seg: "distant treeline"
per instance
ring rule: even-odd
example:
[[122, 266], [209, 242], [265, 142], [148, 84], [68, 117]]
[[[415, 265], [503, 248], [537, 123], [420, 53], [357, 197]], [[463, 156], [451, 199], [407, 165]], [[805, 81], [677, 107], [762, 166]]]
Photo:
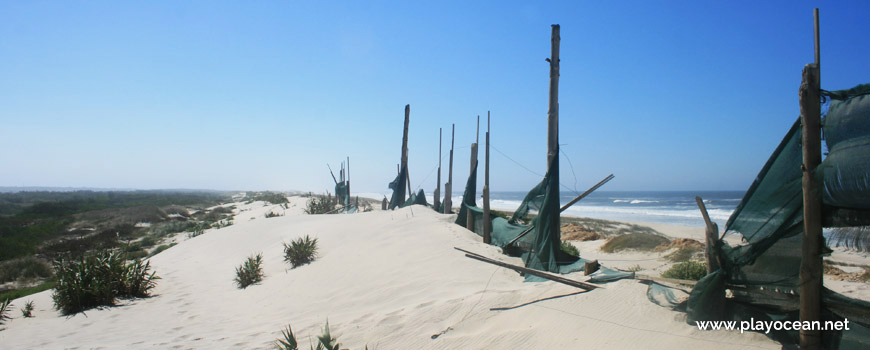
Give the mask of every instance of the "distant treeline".
[[106, 210], [129, 208], [157, 208], [171, 206], [207, 206], [229, 201], [230, 193], [208, 192], [131, 191], [127, 192], [114, 191], [106, 192], [82, 191], [73, 192], [30, 192], [0, 193], [0, 261], [35, 254], [44, 242], [70, 235], [82, 235], [71, 229], [70, 225], [80, 220], [83, 213]]

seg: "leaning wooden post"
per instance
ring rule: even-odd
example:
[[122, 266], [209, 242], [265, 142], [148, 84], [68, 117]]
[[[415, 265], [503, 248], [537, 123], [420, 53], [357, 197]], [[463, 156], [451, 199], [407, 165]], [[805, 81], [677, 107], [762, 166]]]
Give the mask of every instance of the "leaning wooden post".
[[[818, 9], [814, 9], [816, 63], [807, 65], [803, 68], [802, 81], [799, 91], [802, 131], [802, 153], [803, 157], [802, 178], [804, 233], [802, 240], [802, 257], [799, 275], [800, 297], [800, 322], [821, 321], [821, 294], [823, 285], [822, 272], [822, 247], [824, 243], [822, 233], [822, 203], [819, 183], [815, 176], [815, 170], [821, 162], [821, 140], [819, 77], [819, 42]], [[819, 349], [821, 345], [821, 331], [802, 329], [800, 333], [800, 349]]]
[[453, 169], [453, 154], [454, 150], [455, 130], [455, 124], [452, 125], [451, 148], [449, 154], [448, 183], [445, 186], [445, 192], [444, 207], [443, 214], [452, 214], [452, 191], [453, 183], [452, 179]]
[[701, 197], [697, 196], [695, 199], [706, 225], [705, 255], [707, 267], [707, 273], [709, 274], [719, 269], [720, 268], [719, 257], [719, 234], [718, 225], [709, 218], [709, 215], [705, 205]]
[[487, 115], [487, 130], [485, 140], [485, 175], [483, 191], [483, 242], [487, 244], [491, 244], [491, 225], [490, 206], [489, 183], [490, 157], [490, 114], [488, 110]]

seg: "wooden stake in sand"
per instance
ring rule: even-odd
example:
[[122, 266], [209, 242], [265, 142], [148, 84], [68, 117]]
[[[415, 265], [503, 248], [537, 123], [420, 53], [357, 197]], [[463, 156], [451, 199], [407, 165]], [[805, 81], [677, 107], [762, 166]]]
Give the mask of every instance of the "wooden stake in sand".
[[441, 155], [442, 147], [442, 130], [443, 129], [439, 128], [439, 146], [438, 167], [438, 171], [437, 175], [436, 188], [434, 192], [434, 202], [433, 204], [436, 211], [437, 211], [441, 204], [440, 196], [441, 180], [441, 167], [442, 161], [441, 163], [442, 153]]
[[444, 207], [443, 214], [452, 214], [452, 193], [453, 183], [452, 179], [453, 169], [453, 154], [454, 150], [455, 130], [455, 124], [452, 125], [451, 146], [449, 157], [448, 181], [445, 187]]
[[[410, 114], [410, 106], [409, 104], [405, 106], [404, 128], [403, 134], [400, 171], [402, 169], [406, 169], [406, 179], [408, 178], [407, 173], [408, 154], [408, 150], [407, 146], [408, 142], [409, 118]], [[410, 182], [408, 179], [407, 190], [410, 191]], [[405, 186], [405, 184], [397, 184], [397, 190], [399, 186]], [[411, 193], [406, 193], [409, 198]], [[400, 200], [405, 200], [405, 198], [401, 198]]]
[[[821, 321], [821, 294], [823, 285], [821, 249], [823, 245], [822, 226], [822, 202], [819, 184], [814, 175], [817, 167], [821, 162], [820, 85], [819, 20], [818, 7], [814, 11], [815, 55], [815, 63], [806, 65], [803, 69], [799, 97], [802, 130], [802, 152], [803, 156], [802, 177], [804, 233], [802, 240], [802, 257], [799, 275], [800, 297], [800, 322]], [[800, 333], [800, 349], [819, 349], [821, 345], [821, 331], [802, 329]]]
[[[479, 127], [479, 115], [477, 118], [477, 131], [476, 142], [471, 144], [470, 168], [470, 172], [469, 177], [475, 174], [474, 170], [477, 165], [478, 157]], [[467, 229], [473, 232], [474, 230], [474, 216], [472, 210], [469, 208], [465, 208], [466, 214], [467, 219], [466, 224]], [[467, 199], [463, 198], [463, 203]], [[476, 193], [472, 195], [476, 195]]]
[[709, 218], [709, 215], [705, 205], [701, 197], [697, 196], [695, 199], [706, 225], [705, 240], [705, 255], [707, 267], [707, 273], [709, 274], [719, 269], [720, 268], [719, 245], [720, 245], [718, 225]]
[[487, 128], [485, 140], [485, 175], [483, 191], [483, 242], [487, 244], [491, 244], [491, 233], [492, 225], [490, 213], [489, 179], [490, 159], [490, 113], [488, 110], [487, 115]]

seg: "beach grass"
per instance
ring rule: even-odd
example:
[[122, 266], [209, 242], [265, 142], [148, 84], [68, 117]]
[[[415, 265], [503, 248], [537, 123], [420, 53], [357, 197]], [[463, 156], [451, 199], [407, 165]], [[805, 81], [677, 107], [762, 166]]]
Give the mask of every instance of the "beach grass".
[[263, 260], [262, 253], [258, 253], [247, 258], [243, 264], [236, 268], [236, 277], [234, 280], [239, 289], [244, 289], [253, 284], [262, 281], [265, 276], [261, 265]]
[[705, 263], [696, 261], [687, 261], [674, 265], [666, 271], [662, 273], [662, 277], [675, 279], [692, 280], [697, 281], [707, 275], [707, 268]]
[[289, 244], [285, 242], [283, 243], [284, 249], [284, 260], [291, 264], [292, 268], [295, 268], [304, 264], [310, 263], [316, 259], [318, 250], [318, 238], [312, 238], [308, 235], [303, 236], [294, 240]]

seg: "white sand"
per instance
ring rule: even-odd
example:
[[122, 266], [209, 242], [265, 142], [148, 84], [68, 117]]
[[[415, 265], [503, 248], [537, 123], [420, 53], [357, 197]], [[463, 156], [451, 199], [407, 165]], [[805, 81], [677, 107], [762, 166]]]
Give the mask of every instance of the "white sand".
[[[759, 334], [722, 331], [701, 331], [685, 322], [685, 314], [660, 307], [646, 300], [646, 286], [633, 280], [622, 280], [593, 291], [540, 302], [506, 311], [489, 311], [493, 307], [513, 306], [542, 298], [577, 292], [575, 288], [553, 282], [525, 283], [518, 273], [464, 257], [452, 247], [456, 246], [519, 265], [521, 260], [500, 255], [497, 248], [481, 244], [478, 236], [452, 223], [453, 217], [418, 206], [392, 211], [378, 211], [349, 215], [299, 215], [298, 209], [284, 211], [285, 217], [264, 218], [265, 213], [275, 208], [255, 203], [239, 207], [235, 224], [185, 241], [153, 257], [151, 261], [161, 279], [152, 298], [121, 302], [117, 307], [90, 310], [67, 318], [52, 309], [50, 290], [15, 301], [14, 317], [0, 334], [3, 349], [56, 348], [85, 349], [219, 348], [224, 349], [270, 348], [284, 326], [291, 323], [304, 348], [327, 320], [344, 348], [411, 349], [543, 349], [603, 348], [686, 349], [780, 348], [778, 344]], [[283, 261], [282, 242], [307, 234], [318, 237], [321, 257], [310, 265], [291, 270]], [[263, 252], [266, 280], [241, 291], [233, 285], [234, 270], [249, 254]], [[28, 300], [35, 301], [35, 318], [23, 319], [16, 308]], [[293, 198], [290, 206], [304, 207], [304, 199]], [[568, 277], [582, 279], [580, 273]]]

